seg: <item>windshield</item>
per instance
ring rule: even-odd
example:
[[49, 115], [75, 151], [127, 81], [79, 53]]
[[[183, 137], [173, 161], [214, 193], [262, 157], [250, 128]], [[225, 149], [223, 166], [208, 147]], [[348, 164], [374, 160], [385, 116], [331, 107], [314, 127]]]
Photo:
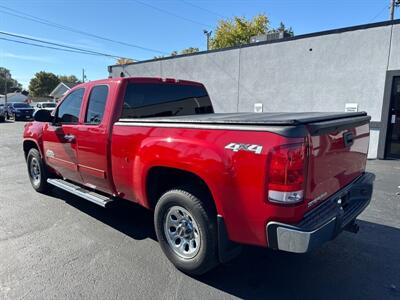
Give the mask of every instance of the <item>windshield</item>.
[[32, 107], [28, 104], [24, 103], [14, 103], [13, 106], [15, 108], [30, 108]]
[[55, 108], [56, 106], [56, 104], [54, 103], [43, 103], [42, 106], [42, 108]]

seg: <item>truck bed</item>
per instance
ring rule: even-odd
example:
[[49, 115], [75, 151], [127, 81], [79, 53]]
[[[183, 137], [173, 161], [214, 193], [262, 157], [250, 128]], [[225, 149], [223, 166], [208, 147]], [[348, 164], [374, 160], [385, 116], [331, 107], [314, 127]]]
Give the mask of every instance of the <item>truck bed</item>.
[[176, 116], [144, 118], [138, 118], [120, 119], [115, 125], [136, 126], [169, 127], [176, 128], [199, 128], [236, 130], [265, 131], [274, 133], [288, 137], [303, 137], [308, 134], [315, 135], [322, 134], [331, 131], [344, 129], [368, 123], [370, 119], [366, 112], [343, 113], [339, 112], [301, 112], [295, 113], [285, 112], [277, 113], [223, 113], [203, 114], [183, 116]]
[[134, 122], [157, 123], [174, 123], [209, 124], [254, 125], [275, 125], [290, 126], [303, 125], [318, 122], [363, 117], [367, 116], [366, 112], [343, 113], [339, 112], [298, 112], [294, 113], [286, 112], [276, 112], [272, 113], [224, 113], [202, 114], [183, 116], [178, 116], [158, 117], [134, 119], [120, 119], [119, 122]]

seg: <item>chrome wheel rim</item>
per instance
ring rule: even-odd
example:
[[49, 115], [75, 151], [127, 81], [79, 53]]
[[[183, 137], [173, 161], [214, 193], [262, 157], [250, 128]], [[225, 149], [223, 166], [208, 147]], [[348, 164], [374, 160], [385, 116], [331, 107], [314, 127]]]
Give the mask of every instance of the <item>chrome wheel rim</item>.
[[31, 179], [33, 184], [36, 185], [40, 184], [41, 177], [40, 168], [38, 160], [34, 157], [33, 157], [30, 162], [29, 171]]
[[199, 228], [194, 218], [187, 210], [182, 207], [178, 206], [172, 206], [168, 211], [164, 220], [164, 230], [167, 241], [173, 251], [179, 256], [186, 259], [190, 259], [196, 256], [200, 249], [200, 233]]

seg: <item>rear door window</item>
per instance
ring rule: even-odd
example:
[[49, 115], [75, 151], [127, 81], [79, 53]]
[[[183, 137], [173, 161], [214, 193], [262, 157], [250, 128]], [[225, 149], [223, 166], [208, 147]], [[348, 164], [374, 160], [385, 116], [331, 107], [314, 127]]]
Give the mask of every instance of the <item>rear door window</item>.
[[89, 100], [88, 106], [85, 119], [85, 124], [91, 124], [93, 125], [100, 124], [103, 118], [106, 103], [108, 95], [108, 86], [104, 85], [100, 85], [92, 88], [90, 95]]
[[191, 85], [171, 83], [130, 83], [127, 87], [124, 100], [124, 104], [121, 118], [144, 118], [149, 117], [172, 116], [189, 115], [209, 113], [213, 113], [211, 102], [206, 90], [202, 85]]

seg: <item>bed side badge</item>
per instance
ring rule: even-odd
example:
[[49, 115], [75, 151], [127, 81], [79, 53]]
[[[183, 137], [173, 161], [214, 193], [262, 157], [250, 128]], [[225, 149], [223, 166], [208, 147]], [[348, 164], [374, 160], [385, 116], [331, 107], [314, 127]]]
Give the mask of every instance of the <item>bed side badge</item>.
[[231, 150], [234, 152], [244, 151], [253, 152], [256, 154], [260, 154], [262, 152], [263, 146], [255, 144], [250, 144], [234, 143], [230, 143], [223, 148]]

